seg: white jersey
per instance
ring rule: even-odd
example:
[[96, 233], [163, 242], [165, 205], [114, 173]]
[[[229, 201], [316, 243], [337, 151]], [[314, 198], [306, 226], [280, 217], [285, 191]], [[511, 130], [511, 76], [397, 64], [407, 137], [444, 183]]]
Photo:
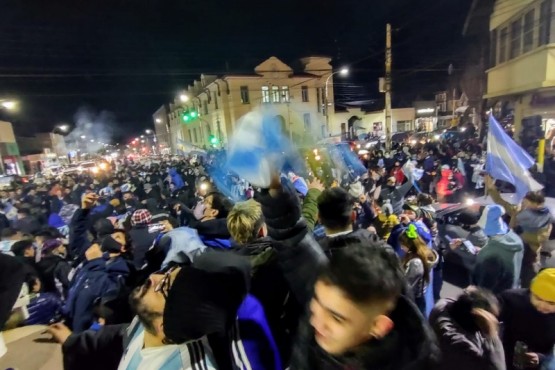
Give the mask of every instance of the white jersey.
[[126, 349], [119, 365], [118, 370], [149, 370], [153, 369], [166, 370], [217, 370], [213, 354], [206, 337], [178, 345], [165, 345], [160, 347], [148, 348], [143, 348], [144, 344], [144, 327], [136, 317], [129, 327], [127, 333], [128, 337]]

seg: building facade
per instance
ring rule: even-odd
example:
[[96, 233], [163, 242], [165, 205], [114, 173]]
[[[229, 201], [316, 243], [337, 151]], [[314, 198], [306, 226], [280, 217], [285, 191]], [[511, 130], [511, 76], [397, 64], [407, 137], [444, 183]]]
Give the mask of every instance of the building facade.
[[533, 143], [538, 141], [532, 135], [545, 135], [555, 123], [555, 0], [497, 0], [490, 18], [491, 52], [490, 59], [491, 67], [487, 72], [487, 98], [495, 116], [501, 119], [508, 115], [514, 115], [515, 137], [528, 151], [534, 151]]
[[[350, 132], [355, 134], [350, 136], [356, 136], [369, 134], [371, 136], [376, 136], [380, 137], [385, 135], [385, 110], [367, 112], [357, 108], [350, 108], [343, 112], [336, 112], [333, 118], [334, 122], [334, 127], [339, 127], [342, 134]], [[392, 109], [392, 133], [414, 130], [415, 118], [415, 109], [411, 107], [409, 108], [398, 108]]]
[[[168, 104], [167, 114], [158, 110], [153, 117], [165, 123], [170, 137], [168, 141], [173, 153], [178, 153], [213, 147], [218, 148], [225, 147], [241, 117], [259, 107], [271, 107], [284, 134], [298, 144], [340, 134], [340, 127], [335, 124], [334, 113], [333, 71], [330, 57], [308, 57], [300, 60], [302, 70], [296, 73], [291, 67], [275, 57], [271, 57], [254, 68], [254, 73], [247, 75], [228, 75], [220, 77], [213, 75], [203, 75]], [[326, 89], [328, 98], [326, 111]], [[329, 125], [325, 115], [329, 114]]]
[[14, 133], [13, 127], [10, 122], [0, 121], [0, 170], [2, 174], [9, 175], [24, 175], [25, 173], [21, 160], [19, 149]]
[[175, 142], [172, 143], [170, 122], [168, 112], [169, 114], [168, 105], [163, 105], [153, 114], [154, 132], [158, 146], [159, 152], [163, 154], [168, 154], [176, 151]]

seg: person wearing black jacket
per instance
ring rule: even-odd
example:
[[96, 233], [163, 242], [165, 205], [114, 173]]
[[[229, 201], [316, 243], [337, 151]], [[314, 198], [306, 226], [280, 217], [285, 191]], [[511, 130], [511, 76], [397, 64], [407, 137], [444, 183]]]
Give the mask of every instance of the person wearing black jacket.
[[[555, 268], [549, 268], [541, 271], [532, 282], [530, 289], [517, 289], [504, 291], [500, 296], [501, 310], [500, 320], [504, 325], [502, 338], [505, 351], [507, 370], [518, 369], [513, 363], [523, 363], [527, 369], [540, 369], [542, 364], [551, 353], [555, 343]], [[515, 349], [519, 341], [527, 346], [524, 354], [515, 355]]]
[[139, 209], [134, 212], [131, 219], [132, 228], [129, 233], [131, 240], [135, 269], [141, 269], [145, 263], [145, 255], [159, 234], [159, 230], [149, 231], [149, 226], [152, 220], [152, 215], [147, 209]]
[[69, 278], [68, 278], [71, 268], [70, 264], [65, 259], [65, 247], [59, 239], [52, 239], [47, 241], [43, 244], [42, 251], [42, 258], [37, 264], [37, 269], [41, 280], [43, 292], [50, 292], [58, 294], [58, 296], [66, 297], [70, 285]]
[[199, 235], [205, 244], [212, 247], [221, 248], [228, 248], [230, 245], [229, 241], [230, 235], [227, 227], [226, 218], [233, 205], [222, 193], [214, 192], [206, 195], [202, 204], [202, 214], [196, 215], [194, 211], [181, 204], [177, 204], [177, 208], [180, 212], [181, 223], [186, 226], [196, 229]]
[[28, 285], [29, 291], [38, 291], [40, 288], [40, 281], [37, 287], [37, 281], [35, 281], [39, 278], [39, 274], [37, 270], [37, 266], [35, 262], [35, 254], [36, 252], [32, 240], [21, 240], [16, 242], [12, 245], [11, 250], [15, 257], [22, 265], [22, 270], [25, 276], [25, 281]]
[[274, 246], [275, 242], [268, 238], [260, 204], [252, 200], [236, 203], [227, 218], [227, 226], [235, 243], [232, 247], [232, 251], [240, 255], [249, 257], [252, 269], [252, 278], [250, 292], [262, 305], [272, 333], [278, 347], [283, 364], [288, 364], [290, 359], [293, 336], [300, 314], [300, 307], [298, 303], [292, 296], [288, 285], [280, 269]]
[[291, 365], [291, 369], [359, 369], [402, 370], [407, 369], [416, 370], [433, 368], [437, 360], [438, 350], [435, 337], [415, 305], [401, 294], [405, 281], [396, 256], [378, 243], [362, 242], [357, 238], [339, 238], [340, 247], [330, 246], [331, 256], [328, 264], [325, 255], [308, 230], [300, 215], [300, 208], [295, 195], [284, 192], [278, 178], [273, 179], [270, 191], [264, 190], [257, 199], [261, 204], [270, 236], [279, 243], [276, 247], [281, 268], [298, 300], [304, 304], [310, 303], [309, 319], [302, 321], [299, 328], [298, 342], [295, 348]]
[[442, 355], [439, 370], [465, 370], [470, 369], [493, 370], [505, 370], [503, 345], [499, 336], [499, 323], [497, 317], [499, 313], [499, 303], [493, 294], [481, 288], [469, 287], [455, 300], [448, 299], [440, 300], [431, 313], [430, 322], [439, 340]]

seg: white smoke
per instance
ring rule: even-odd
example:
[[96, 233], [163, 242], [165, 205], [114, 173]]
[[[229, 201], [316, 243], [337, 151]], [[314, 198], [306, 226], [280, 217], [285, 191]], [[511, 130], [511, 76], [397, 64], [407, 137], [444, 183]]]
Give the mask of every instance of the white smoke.
[[74, 128], [66, 137], [66, 141], [68, 150], [79, 151], [82, 153], [95, 153], [104, 148], [104, 144], [111, 144], [117, 127], [117, 123], [113, 113], [106, 111], [96, 112], [90, 108], [86, 107], [80, 107], [74, 117]]

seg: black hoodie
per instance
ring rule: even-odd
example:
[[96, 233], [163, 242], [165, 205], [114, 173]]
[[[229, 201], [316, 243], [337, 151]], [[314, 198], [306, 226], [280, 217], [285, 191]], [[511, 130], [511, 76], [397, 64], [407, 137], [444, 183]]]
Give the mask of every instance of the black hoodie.
[[431, 370], [435, 368], [439, 359], [439, 350], [435, 336], [415, 305], [401, 295], [396, 307], [390, 316], [395, 324], [393, 330], [385, 337], [379, 340], [373, 339], [361, 345], [352, 351], [341, 356], [332, 356], [328, 354], [317, 345], [314, 338], [314, 330], [306, 319], [299, 328], [299, 342], [295, 345], [290, 369], [295, 370], [342, 370], [346, 369], [353, 370]]

